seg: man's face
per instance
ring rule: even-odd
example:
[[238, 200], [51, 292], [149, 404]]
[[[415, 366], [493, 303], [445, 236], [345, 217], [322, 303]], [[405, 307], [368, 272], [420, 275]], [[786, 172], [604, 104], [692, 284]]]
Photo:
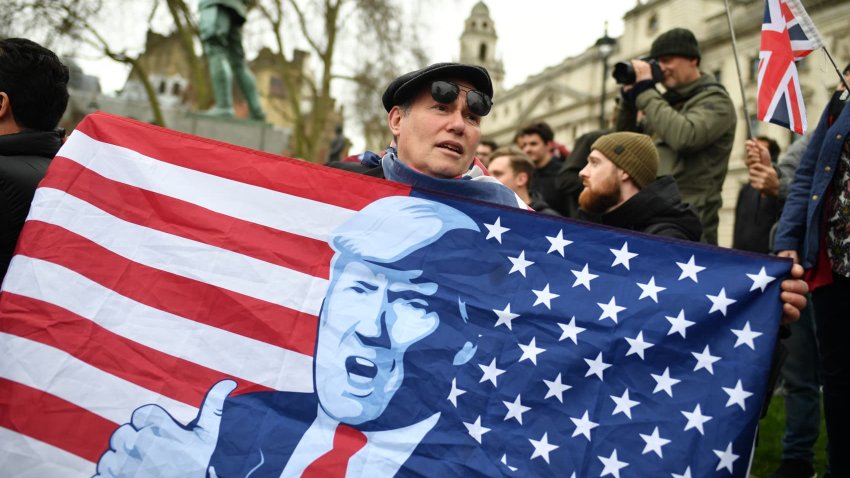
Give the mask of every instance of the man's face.
[[693, 59], [677, 56], [663, 56], [656, 59], [664, 75], [663, 84], [666, 88], [674, 88], [691, 83], [700, 77], [697, 59]]
[[527, 183], [527, 174], [517, 174], [512, 167], [510, 161], [510, 156], [496, 156], [490, 163], [488, 170], [492, 176], [513, 191], [519, 193], [524, 190]]
[[461, 92], [452, 104], [439, 103], [430, 96], [430, 84], [422, 90], [412, 103], [409, 112], [405, 113], [397, 105], [389, 112], [389, 126], [398, 143], [398, 156], [405, 164], [426, 175], [439, 178], [453, 178], [464, 174], [471, 166], [480, 138], [480, 117], [469, 111], [466, 98], [467, 91], [474, 88], [467, 81], [450, 80], [461, 87]]
[[585, 188], [579, 196], [579, 204], [582, 209], [593, 214], [602, 214], [620, 202], [622, 196], [620, 180], [621, 170], [597, 150], [593, 150], [588, 158], [588, 164], [580, 171], [579, 175]]
[[489, 145], [481, 143], [483, 144], [479, 144], [476, 150], [476, 155], [482, 163], [486, 166], [488, 166], [490, 162], [492, 153], [493, 153], [493, 149]]
[[343, 263], [335, 266], [333, 278], [325, 300], [319, 326], [315, 359], [315, 385], [320, 404], [329, 415], [342, 422], [355, 425], [376, 419], [381, 415], [404, 379], [404, 355], [408, 348], [433, 333], [440, 323], [440, 317], [433, 307], [433, 301], [438, 287], [436, 283], [417, 281], [422, 271], [398, 270], [356, 259], [343, 259]]
[[521, 135], [519, 138], [519, 145], [522, 150], [532, 161], [536, 168], [541, 168], [547, 163], [551, 157], [550, 146], [552, 145], [548, 142], [545, 142], [537, 133], [533, 134]]

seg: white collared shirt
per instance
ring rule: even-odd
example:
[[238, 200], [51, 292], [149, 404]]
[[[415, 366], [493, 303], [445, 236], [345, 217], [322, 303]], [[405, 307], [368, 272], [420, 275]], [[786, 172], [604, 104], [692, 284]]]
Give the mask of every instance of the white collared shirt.
[[[366, 445], [350, 458], [346, 477], [383, 476], [393, 476], [407, 460], [426, 434], [433, 428], [439, 419], [441, 413], [436, 413], [430, 417], [410, 426], [392, 430], [363, 432], [367, 439]], [[298, 478], [311, 463], [332, 449], [334, 434], [339, 423], [327, 415], [319, 405], [317, 417], [303, 436], [294, 450], [282, 473], [280, 478]]]

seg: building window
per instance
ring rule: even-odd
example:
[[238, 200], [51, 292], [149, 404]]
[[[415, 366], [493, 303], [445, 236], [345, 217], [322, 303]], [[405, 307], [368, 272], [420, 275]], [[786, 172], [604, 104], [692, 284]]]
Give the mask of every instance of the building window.
[[278, 77], [272, 76], [269, 82], [269, 96], [280, 97], [285, 96], [285, 88], [284, 83], [282, 79]]
[[481, 43], [479, 47], [479, 61], [486, 61], [487, 55], [487, 46], [485, 43]]
[[165, 82], [164, 80], [159, 82], [158, 92], [161, 94], [165, 94], [167, 87]]
[[758, 56], [755, 55], [750, 57], [750, 64], [749, 79], [751, 83], [757, 81], [758, 76], [758, 72], [760, 60]]
[[488, 24], [485, 20], [483, 23], [482, 21], [482, 29], [486, 29], [485, 30], [488, 28]]
[[648, 32], [650, 35], [654, 35], [657, 31], [659, 26], [658, 23], [658, 19], [657, 14], [653, 13], [649, 18], [647, 24], [647, 28]]
[[717, 69], [712, 72], [717, 82], [722, 83], [722, 71], [721, 69]]
[[179, 83], [177, 82], [175, 82], [172, 86], [172, 95], [177, 96], [179, 96], [181, 93], [181, 87]]

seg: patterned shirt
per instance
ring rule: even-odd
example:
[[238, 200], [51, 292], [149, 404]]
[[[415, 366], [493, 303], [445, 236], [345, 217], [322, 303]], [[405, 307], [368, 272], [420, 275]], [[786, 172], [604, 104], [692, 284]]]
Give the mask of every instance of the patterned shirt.
[[846, 277], [850, 277], [850, 141], [845, 141], [843, 151], [837, 166], [837, 170], [833, 180], [833, 193], [828, 204], [826, 246], [832, 270], [836, 273]]

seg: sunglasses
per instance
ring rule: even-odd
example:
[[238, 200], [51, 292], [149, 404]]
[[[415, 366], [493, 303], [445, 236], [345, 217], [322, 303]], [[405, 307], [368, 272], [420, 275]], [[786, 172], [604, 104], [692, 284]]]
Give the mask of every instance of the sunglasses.
[[464, 88], [452, 82], [440, 80], [432, 82], [431, 87], [431, 95], [434, 100], [443, 104], [449, 104], [455, 101], [462, 90], [467, 92], [466, 97], [467, 104], [469, 111], [478, 116], [485, 116], [490, 112], [492, 105], [492, 101], [490, 96], [480, 91]]

